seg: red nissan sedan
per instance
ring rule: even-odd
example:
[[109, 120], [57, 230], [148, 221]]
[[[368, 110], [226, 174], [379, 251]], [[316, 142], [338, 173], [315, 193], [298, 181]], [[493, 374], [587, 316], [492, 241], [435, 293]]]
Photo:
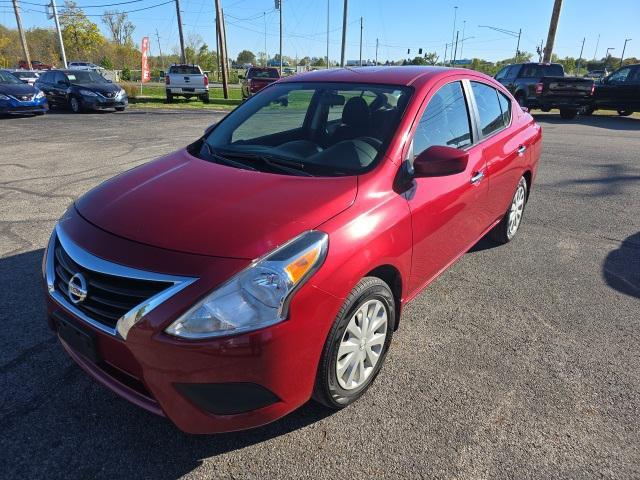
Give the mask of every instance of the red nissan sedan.
[[188, 147], [117, 176], [80, 197], [61, 218], [52, 235], [43, 262], [49, 322], [69, 355], [93, 378], [138, 406], [167, 417], [185, 432], [208, 433], [245, 429], [277, 420], [312, 398], [333, 409], [343, 408], [361, 397], [379, 373], [405, 305], [487, 233], [504, 244], [516, 236], [536, 173], [541, 146], [541, 130], [529, 114], [522, 110], [503, 86], [486, 75], [467, 70], [430, 67], [375, 67], [318, 71], [281, 80], [246, 101]]

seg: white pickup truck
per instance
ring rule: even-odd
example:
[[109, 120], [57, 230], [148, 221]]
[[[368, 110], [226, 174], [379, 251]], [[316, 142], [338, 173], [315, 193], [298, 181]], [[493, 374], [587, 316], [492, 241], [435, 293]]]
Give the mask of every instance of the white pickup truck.
[[176, 96], [181, 96], [187, 99], [196, 96], [200, 98], [205, 103], [209, 103], [209, 81], [207, 76], [198, 65], [175, 64], [170, 66], [165, 78], [166, 95], [167, 103], [171, 103]]

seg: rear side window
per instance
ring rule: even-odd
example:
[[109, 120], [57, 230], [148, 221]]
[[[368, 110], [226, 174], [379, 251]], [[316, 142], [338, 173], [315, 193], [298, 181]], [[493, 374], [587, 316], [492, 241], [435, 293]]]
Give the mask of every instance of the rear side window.
[[501, 129], [505, 126], [501, 104], [499, 100], [499, 94], [497, 90], [485, 84], [477, 82], [471, 82], [472, 89], [475, 99], [479, 114], [481, 131], [483, 136], [487, 136]]
[[416, 156], [428, 148], [435, 145], [461, 148], [470, 145], [472, 141], [468, 110], [461, 83], [456, 81], [444, 86], [433, 95], [421, 118], [417, 127], [413, 142], [413, 149]]
[[505, 127], [509, 125], [511, 120], [511, 100], [505, 95], [502, 92], [498, 91], [498, 97], [502, 113], [503, 123]]
[[564, 76], [564, 71], [562, 65], [558, 64], [525, 64], [522, 69], [520, 76], [522, 78], [541, 78], [545, 76]]
[[609, 77], [609, 82], [612, 83], [622, 83], [626, 81], [628, 77], [631, 70], [630, 68], [624, 68], [612, 73]]

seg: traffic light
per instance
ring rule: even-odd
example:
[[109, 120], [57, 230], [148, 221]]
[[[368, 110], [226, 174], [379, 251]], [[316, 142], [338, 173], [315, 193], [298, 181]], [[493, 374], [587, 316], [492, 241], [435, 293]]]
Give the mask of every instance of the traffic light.
[[419, 54], [422, 55], [422, 53], [423, 49], [421, 47], [419, 50]]
[[411, 54], [410, 53], [410, 49], [407, 50], [407, 55]]

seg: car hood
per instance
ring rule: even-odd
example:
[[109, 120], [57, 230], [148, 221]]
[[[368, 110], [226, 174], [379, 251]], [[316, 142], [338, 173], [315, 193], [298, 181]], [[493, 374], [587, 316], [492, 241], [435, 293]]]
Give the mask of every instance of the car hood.
[[20, 83], [18, 84], [0, 84], [0, 93], [13, 96], [20, 95], [31, 95], [37, 92], [33, 86], [26, 83]]
[[94, 83], [80, 84], [72, 83], [73, 87], [80, 89], [85, 89], [104, 94], [104, 93], [117, 92], [120, 90], [120, 87], [115, 84], [111, 83]]
[[251, 259], [257, 258], [306, 230], [313, 229], [352, 205], [357, 191], [357, 177], [307, 177], [282, 175], [239, 169], [209, 162], [192, 156], [186, 150], [182, 150], [124, 173], [102, 184], [86, 194], [76, 202], [76, 209], [85, 219], [106, 231], [137, 242], [177, 251], [212, 256]]

